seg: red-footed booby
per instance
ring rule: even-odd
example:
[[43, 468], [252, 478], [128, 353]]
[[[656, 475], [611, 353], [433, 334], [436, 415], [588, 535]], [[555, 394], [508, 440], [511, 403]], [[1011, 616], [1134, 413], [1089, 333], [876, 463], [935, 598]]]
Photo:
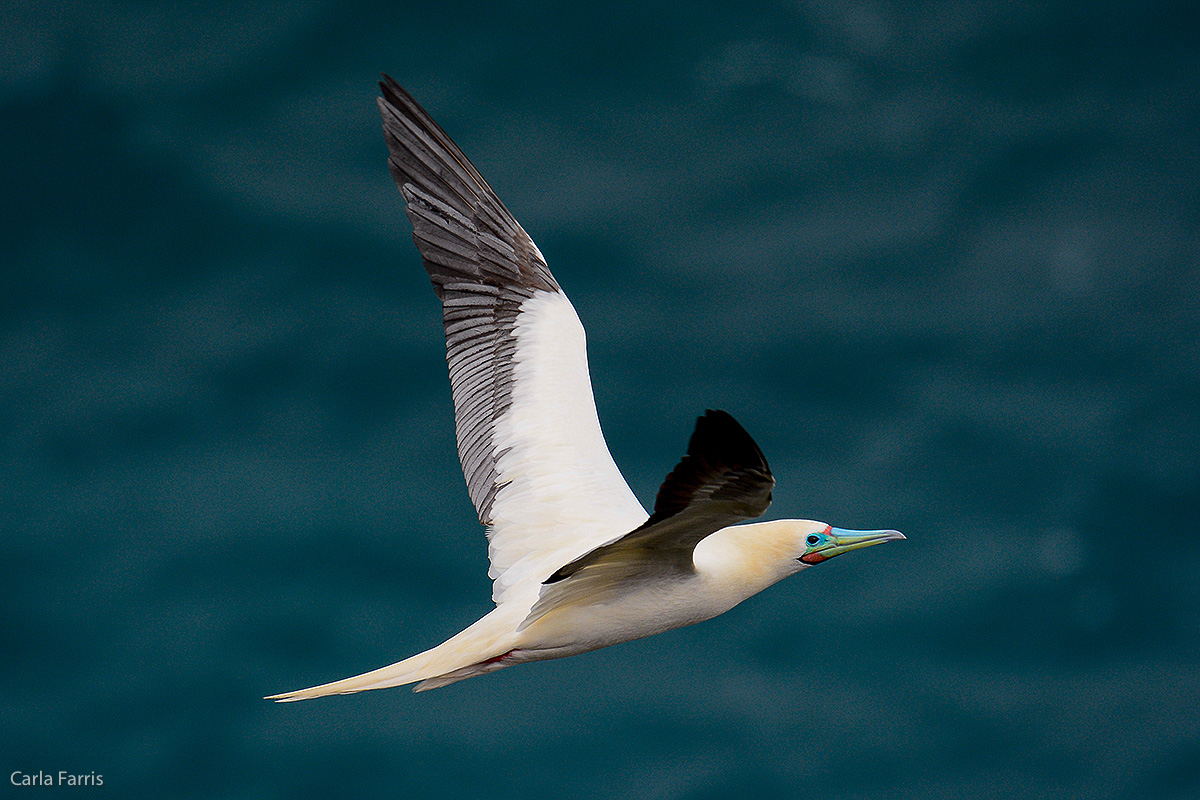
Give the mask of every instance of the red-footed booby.
[[894, 530], [850, 531], [806, 519], [737, 524], [764, 514], [775, 482], [761, 449], [727, 412], [710, 410], [699, 418], [684, 457], [662, 483], [652, 514], [645, 513], [612, 460], [598, 422], [588, 371], [583, 327], [535, 244], [456, 145], [404, 89], [385, 74], [379, 100], [392, 174], [405, 200], [416, 244], [442, 306], [459, 453], [468, 492], [487, 533], [495, 609], [437, 647], [372, 672], [268, 698], [289, 701], [417, 683], [418, 692], [526, 662], [574, 655], [709, 619], [798, 571], [846, 552], [905, 537]]

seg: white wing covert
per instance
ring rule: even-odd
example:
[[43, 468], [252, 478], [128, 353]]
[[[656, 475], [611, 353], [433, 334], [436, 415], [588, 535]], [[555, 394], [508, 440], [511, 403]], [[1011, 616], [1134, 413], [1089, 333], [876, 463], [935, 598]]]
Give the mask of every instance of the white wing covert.
[[546, 266], [540, 251], [456, 145], [402, 87], [384, 75], [379, 101], [392, 175], [404, 196], [417, 247], [442, 304], [459, 454], [470, 497], [488, 533], [494, 601], [498, 604], [518, 593], [527, 601], [557, 568], [641, 525], [648, 517], [612, 461], [599, 425], [587, 366], [585, 336], [577, 315]]

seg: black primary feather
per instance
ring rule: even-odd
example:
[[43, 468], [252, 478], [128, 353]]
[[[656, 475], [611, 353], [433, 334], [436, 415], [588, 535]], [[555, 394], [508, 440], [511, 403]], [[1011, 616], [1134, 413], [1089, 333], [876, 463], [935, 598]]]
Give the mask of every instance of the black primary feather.
[[745, 506], [745, 519], [760, 516], [768, 507], [774, 480], [762, 451], [739, 423], [727, 412], [709, 409], [697, 422], [685, 455], [664, 481], [658, 492], [653, 513], [643, 527], [660, 522], [694, 504], [708, 501]]

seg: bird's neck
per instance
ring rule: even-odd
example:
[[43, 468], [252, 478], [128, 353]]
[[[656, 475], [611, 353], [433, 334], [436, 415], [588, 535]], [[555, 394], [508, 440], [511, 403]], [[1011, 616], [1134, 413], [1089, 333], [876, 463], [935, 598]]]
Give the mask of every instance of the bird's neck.
[[693, 554], [693, 561], [699, 577], [732, 596], [739, 595], [735, 602], [739, 602], [805, 567], [795, 558], [798, 522], [793, 520], [777, 520], [728, 527], [715, 532], [698, 543]]

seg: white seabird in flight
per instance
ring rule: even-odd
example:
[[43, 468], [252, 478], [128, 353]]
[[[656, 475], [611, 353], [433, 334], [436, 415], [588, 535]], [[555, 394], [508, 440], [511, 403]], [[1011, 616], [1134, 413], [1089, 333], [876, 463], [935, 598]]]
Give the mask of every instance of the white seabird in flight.
[[536, 246], [456, 145], [403, 88], [385, 74], [379, 101], [392, 175], [404, 196], [417, 247], [442, 305], [459, 454], [469, 494], [488, 536], [495, 609], [437, 647], [372, 672], [268, 698], [289, 701], [417, 683], [415, 691], [430, 689], [525, 662], [573, 655], [713, 618], [787, 576], [843, 553], [903, 537], [897, 530], [851, 531], [804, 519], [737, 524], [764, 514], [775, 482], [761, 450], [739, 424], [726, 412], [709, 410], [698, 421], [684, 457], [664, 481], [648, 516], [613, 463], [598, 422], [588, 371], [583, 327]]

